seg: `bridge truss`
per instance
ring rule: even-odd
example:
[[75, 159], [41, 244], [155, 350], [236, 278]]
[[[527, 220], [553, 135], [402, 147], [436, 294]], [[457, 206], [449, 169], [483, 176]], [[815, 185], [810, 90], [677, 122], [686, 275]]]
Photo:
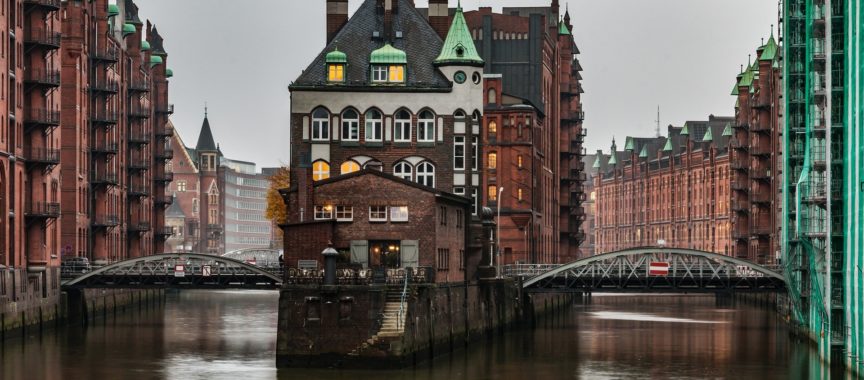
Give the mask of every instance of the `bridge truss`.
[[279, 275], [235, 259], [219, 256], [189, 253], [179, 253], [177, 254], [163, 254], [126, 260], [96, 269], [64, 283], [63, 287], [94, 288], [191, 288], [197, 289], [216, 288], [279, 288], [283, 280]]
[[528, 266], [509, 268], [512, 276], [524, 278], [523, 287], [529, 290], [550, 291], [625, 292], [653, 292], [686, 293], [733, 291], [762, 292], [777, 292], [785, 289], [784, 276], [774, 270], [740, 259], [694, 250], [647, 247], [620, 251], [599, 255], [558, 266]]

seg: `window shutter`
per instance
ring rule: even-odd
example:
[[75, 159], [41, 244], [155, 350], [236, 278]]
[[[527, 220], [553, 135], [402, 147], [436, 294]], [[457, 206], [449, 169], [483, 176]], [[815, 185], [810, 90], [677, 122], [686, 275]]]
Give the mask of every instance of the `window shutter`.
[[407, 268], [409, 267], [416, 268], [419, 266], [419, 241], [413, 240], [403, 240], [401, 243], [401, 268]]
[[368, 247], [368, 241], [351, 241], [351, 262], [361, 264], [364, 269], [368, 267], [369, 262]]

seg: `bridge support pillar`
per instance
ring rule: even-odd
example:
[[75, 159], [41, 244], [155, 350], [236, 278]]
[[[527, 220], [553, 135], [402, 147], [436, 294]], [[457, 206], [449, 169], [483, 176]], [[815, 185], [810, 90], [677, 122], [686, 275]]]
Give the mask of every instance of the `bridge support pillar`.
[[494, 263], [495, 253], [498, 248], [496, 245], [496, 238], [495, 234], [497, 225], [494, 219], [495, 215], [491, 208], [484, 207], [482, 211], [483, 240], [482, 256], [478, 271], [478, 277], [481, 279], [492, 279], [497, 277], [498, 273], [496, 265], [501, 263]]

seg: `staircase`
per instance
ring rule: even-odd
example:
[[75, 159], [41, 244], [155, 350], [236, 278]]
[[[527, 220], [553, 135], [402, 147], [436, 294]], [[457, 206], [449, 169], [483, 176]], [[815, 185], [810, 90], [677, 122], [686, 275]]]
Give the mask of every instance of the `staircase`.
[[377, 346], [382, 349], [386, 350], [390, 348], [390, 343], [398, 340], [403, 336], [405, 327], [405, 316], [407, 307], [400, 313], [402, 290], [398, 289], [389, 289], [386, 295], [386, 299], [382, 317], [381, 328], [365, 342], [347, 354], [350, 356], [358, 356], [364, 351], [370, 347]]

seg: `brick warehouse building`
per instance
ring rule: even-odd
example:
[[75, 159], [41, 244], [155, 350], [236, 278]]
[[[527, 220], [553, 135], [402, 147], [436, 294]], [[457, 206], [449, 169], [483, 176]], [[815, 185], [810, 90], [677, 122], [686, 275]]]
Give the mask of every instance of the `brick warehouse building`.
[[4, 330], [53, 317], [59, 289], [59, 265], [62, 256], [83, 256], [98, 264], [161, 252], [163, 209], [164, 180], [171, 180], [164, 172], [159, 149], [166, 133], [164, 126], [172, 108], [167, 104], [169, 71], [165, 66], [167, 56], [156, 28], [139, 20], [135, 4], [128, 0], [109, 5], [108, 1], [12, 0], [0, 5], [0, 33], [6, 42], [0, 60], [6, 91], [0, 93], [3, 115], [0, 125], [0, 232], [0, 275], [0, 310], [4, 315], [11, 310], [24, 319], [5, 318]]
[[[501, 202], [501, 246], [503, 263], [560, 263], [572, 261], [579, 257], [579, 247], [586, 239], [580, 227], [585, 220], [584, 166], [581, 159], [584, 154], [582, 146], [586, 132], [582, 125], [584, 117], [581, 101], [581, 66], [576, 56], [580, 53], [572, 36], [569, 11], [559, 21], [559, 6], [556, 0], [548, 7], [504, 8], [501, 14], [493, 13], [489, 6], [465, 14], [475, 44], [486, 63], [487, 80], [484, 93], [485, 115], [485, 129], [482, 135], [485, 161], [484, 202], [493, 208]], [[502, 186], [506, 188], [500, 200], [494, 190]]]
[[712, 115], [708, 121], [687, 121], [683, 127], [668, 126], [668, 137], [644, 138], [627, 137], [623, 151], [619, 151], [614, 141], [609, 155], [598, 154], [594, 166], [598, 171], [595, 187], [596, 199], [595, 250], [597, 254], [636, 247], [653, 246], [663, 243], [670, 247], [687, 248], [732, 255], [730, 192], [729, 140], [733, 133], [734, 117], [716, 117]]

